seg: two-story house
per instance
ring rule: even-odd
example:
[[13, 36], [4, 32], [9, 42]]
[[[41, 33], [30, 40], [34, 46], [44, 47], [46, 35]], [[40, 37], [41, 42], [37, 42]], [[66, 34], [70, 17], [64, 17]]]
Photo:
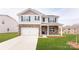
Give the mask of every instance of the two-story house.
[[18, 24], [15, 20], [15, 19], [10, 16], [6, 15], [0, 15], [0, 33], [7, 33], [18, 32], [19, 31], [18, 28], [19, 30]]
[[29, 8], [26, 10], [25, 10], [20, 13], [18, 13], [19, 21], [19, 30], [21, 31], [19, 31], [21, 35], [27, 35], [27, 36], [31, 35], [34, 36], [32, 35], [41, 36], [62, 36], [62, 24], [58, 23], [58, 20], [59, 16], [53, 15], [46, 15], [36, 10]]

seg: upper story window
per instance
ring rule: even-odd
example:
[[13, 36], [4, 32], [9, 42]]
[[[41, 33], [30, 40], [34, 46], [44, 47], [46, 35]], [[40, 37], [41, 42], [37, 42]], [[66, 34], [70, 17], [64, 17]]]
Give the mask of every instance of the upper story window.
[[21, 16], [21, 21], [23, 21], [23, 16]]
[[30, 16], [23, 16], [24, 20], [23, 18], [24, 21], [29, 21], [30, 20]]
[[40, 17], [39, 16], [35, 16], [35, 20], [40, 20]]
[[48, 22], [57, 22], [56, 18], [53, 17], [49, 17], [48, 20]]
[[31, 17], [29, 16], [21, 16], [21, 21], [30, 21]]
[[49, 17], [48, 20], [48, 22], [53, 22], [53, 21], [52, 17]]
[[29, 15], [29, 20], [30, 22], [31, 18]]
[[21, 21], [39, 21], [40, 20], [40, 16], [21, 16]]
[[45, 22], [45, 18], [43, 16], [43, 22]]
[[55, 19], [55, 22], [57, 22], [57, 18], [55, 17], [54, 21]]

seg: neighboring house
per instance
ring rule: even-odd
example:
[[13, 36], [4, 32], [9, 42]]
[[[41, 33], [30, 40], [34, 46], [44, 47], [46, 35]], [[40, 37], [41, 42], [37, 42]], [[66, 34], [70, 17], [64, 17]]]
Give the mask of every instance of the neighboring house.
[[7, 33], [14, 32], [18, 32], [18, 27], [19, 29], [18, 25], [19, 24], [15, 21], [16, 20], [11, 17], [7, 15], [0, 15], [0, 33]]
[[18, 14], [19, 20], [19, 30], [21, 31], [19, 31], [21, 35], [35, 35], [39, 36], [37, 35], [42, 36], [53, 36], [57, 35], [58, 36], [62, 36], [62, 24], [58, 23], [58, 20], [59, 16], [53, 15], [46, 15], [36, 10], [29, 8], [26, 10], [25, 10]]
[[63, 33], [66, 34], [74, 34], [74, 31], [71, 26], [64, 26], [63, 29]]
[[71, 26], [67, 26], [63, 27], [63, 33], [68, 34], [79, 34], [79, 25], [77, 24], [75, 24]]

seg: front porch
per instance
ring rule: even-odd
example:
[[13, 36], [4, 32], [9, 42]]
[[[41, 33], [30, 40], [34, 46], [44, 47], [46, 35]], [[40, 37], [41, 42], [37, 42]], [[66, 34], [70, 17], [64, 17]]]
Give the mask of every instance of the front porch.
[[46, 26], [40, 26], [40, 36], [62, 36], [62, 26], [48, 26], [44, 25]]

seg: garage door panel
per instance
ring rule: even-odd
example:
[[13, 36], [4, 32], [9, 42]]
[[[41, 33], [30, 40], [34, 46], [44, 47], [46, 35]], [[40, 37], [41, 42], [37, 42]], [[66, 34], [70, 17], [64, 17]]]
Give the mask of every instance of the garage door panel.
[[38, 31], [39, 33], [38, 28], [21, 28], [21, 35], [30, 36], [38, 36]]

